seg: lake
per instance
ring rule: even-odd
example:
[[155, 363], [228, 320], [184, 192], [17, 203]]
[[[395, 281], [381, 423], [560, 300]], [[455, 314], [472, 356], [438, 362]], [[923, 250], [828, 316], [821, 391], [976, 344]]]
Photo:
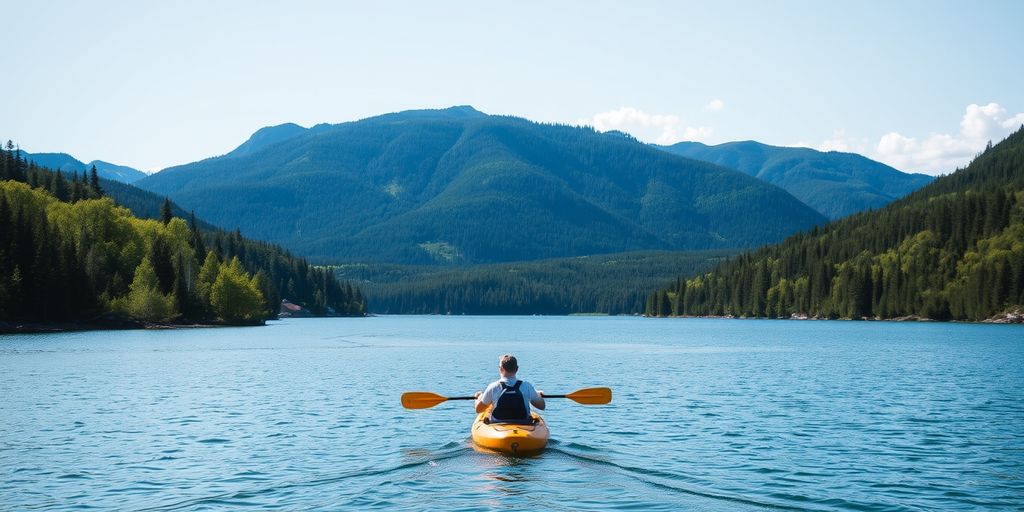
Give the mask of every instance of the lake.
[[[0, 508], [158, 510], [279, 509], [610, 510], [759, 510], [1019, 510], [1024, 504], [1024, 327], [1007, 325], [595, 317], [409, 317], [272, 321], [267, 327], [94, 332], [0, 336]], [[538, 457], [521, 459], [475, 451], [471, 445], [472, 401], [448, 402], [426, 410], [404, 410], [398, 400], [404, 390], [433, 391], [447, 396], [468, 395], [497, 378], [497, 358], [506, 351], [518, 355], [522, 377], [552, 395], [592, 386], [610, 386], [615, 392], [611, 405], [590, 407], [552, 398], [544, 415], [553, 434], [549, 449]]]

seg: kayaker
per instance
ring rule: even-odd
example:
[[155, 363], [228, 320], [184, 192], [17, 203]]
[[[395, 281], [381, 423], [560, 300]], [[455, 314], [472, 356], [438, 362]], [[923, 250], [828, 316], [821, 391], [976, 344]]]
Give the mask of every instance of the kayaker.
[[500, 357], [499, 367], [500, 379], [492, 383], [482, 392], [476, 392], [475, 410], [479, 413], [483, 412], [493, 405], [489, 419], [491, 423], [508, 423], [527, 424], [533, 422], [530, 412], [530, 405], [540, 410], [545, 410], [545, 403], [542, 392], [536, 391], [529, 382], [517, 379], [518, 364], [516, 358], [510, 354], [506, 354]]

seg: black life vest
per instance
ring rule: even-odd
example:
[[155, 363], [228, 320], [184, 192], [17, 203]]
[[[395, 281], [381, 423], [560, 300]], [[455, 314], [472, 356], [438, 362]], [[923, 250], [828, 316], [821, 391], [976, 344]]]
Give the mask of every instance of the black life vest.
[[533, 423], [529, 415], [522, 392], [519, 389], [523, 381], [519, 380], [512, 387], [501, 381], [502, 392], [497, 399], [491, 413], [491, 420], [495, 423]]

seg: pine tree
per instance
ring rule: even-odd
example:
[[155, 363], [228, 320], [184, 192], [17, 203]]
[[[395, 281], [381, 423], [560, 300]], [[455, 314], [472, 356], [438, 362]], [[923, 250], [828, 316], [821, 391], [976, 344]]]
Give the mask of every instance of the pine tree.
[[104, 192], [100, 185], [97, 169], [95, 165], [93, 165], [90, 170], [89, 183], [92, 192], [95, 197], [102, 197], [104, 194]]
[[190, 231], [190, 245], [193, 249], [197, 258], [201, 258], [205, 257], [207, 251], [203, 239], [202, 235], [198, 227], [194, 211], [191, 211], [189, 223]]
[[165, 225], [169, 224], [173, 216], [171, 203], [169, 198], [165, 197], [161, 209], [161, 213], [160, 218], [161, 222]]
[[158, 235], [154, 239], [150, 246], [149, 259], [152, 266], [158, 279], [161, 291], [165, 294], [169, 294], [174, 290], [175, 271], [172, 260], [171, 249], [163, 237]]

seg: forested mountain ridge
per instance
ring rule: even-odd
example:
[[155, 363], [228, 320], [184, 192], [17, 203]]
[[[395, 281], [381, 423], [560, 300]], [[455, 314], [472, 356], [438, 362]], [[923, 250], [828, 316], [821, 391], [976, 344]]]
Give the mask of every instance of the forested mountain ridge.
[[493, 315], [540, 314], [544, 315], [595, 314], [619, 315], [643, 313], [647, 294], [678, 275], [693, 275], [705, 271], [737, 252], [733, 250], [708, 250], [710, 251], [622, 253], [546, 260], [453, 267], [430, 265], [354, 264], [332, 267], [340, 279], [357, 283], [365, 292], [367, 307], [380, 314], [471, 314]]
[[915, 317], [979, 321], [1024, 307], [1024, 127], [994, 147], [990, 146], [969, 165], [877, 211], [861, 213], [794, 236], [784, 242], [747, 253], [693, 279], [684, 279], [648, 297], [647, 314], [658, 316], [679, 315], [729, 315], [755, 317], [881, 318]]
[[784, 191], [736, 171], [672, 155], [625, 137], [598, 133], [589, 128], [538, 124], [519, 118], [486, 115], [466, 106], [442, 110], [408, 111], [336, 125], [319, 125], [306, 131], [277, 127], [225, 156], [167, 169], [138, 182], [138, 186], [169, 197], [212, 223], [223, 226], [245, 226], [247, 233], [324, 262], [365, 261], [404, 263], [475, 263], [526, 260], [641, 250], [674, 250], [749, 247], [771, 242], [824, 221], [822, 216]]
[[0, 150], [0, 329], [8, 328], [4, 323], [92, 322], [111, 316], [149, 321], [253, 323], [276, 316], [283, 296], [319, 314], [364, 315], [361, 291], [273, 245], [244, 239], [239, 233], [200, 228], [205, 224], [191, 216], [187, 221], [172, 214], [178, 210], [170, 202], [143, 191], [131, 196], [136, 202], [159, 201], [163, 203], [158, 220], [139, 219], [107, 197], [104, 185], [129, 190], [131, 185], [100, 180], [95, 172], [87, 176], [47, 170], [25, 159], [8, 143], [8, 150]]
[[879, 208], [931, 182], [935, 178], [921, 174], [908, 174], [858, 154], [831, 151], [822, 152], [807, 148], [772, 146], [753, 141], [739, 141], [710, 146], [697, 142], [682, 142], [669, 146], [656, 146], [675, 154], [735, 169], [783, 188], [802, 201], [831, 219], [837, 219], [862, 211]]
[[36, 164], [40, 167], [62, 172], [69, 176], [72, 172], [85, 173], [91, 172], [91, 167], [95, 167], [100, 177], [124, 183], [132, 183], [148, 175], [136, 169], [99, 160], [94, 160], [88, 163], [83, 163], [67, 153], [31, 153], [21, 152], [22, 157], [28, 161]]

